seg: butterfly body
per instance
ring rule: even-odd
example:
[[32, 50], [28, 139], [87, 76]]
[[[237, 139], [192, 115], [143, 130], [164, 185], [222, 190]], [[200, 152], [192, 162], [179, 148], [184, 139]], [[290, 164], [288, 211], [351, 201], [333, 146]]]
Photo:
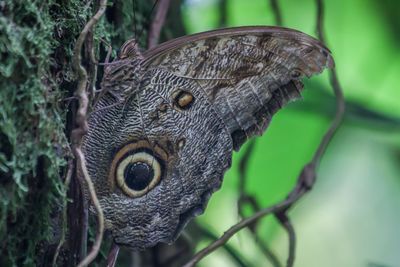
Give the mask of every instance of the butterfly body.
[[89, 120], [89, 132], [85, 138], [84, 148], [89, 172], [95, 184], [98, 197], [105, 216], [106, 229], [110, 230], [115, 242], [136, 249], [143, 249], [161, 242], [172, 243], [189, 219], [202, 213], [211, 194], [220, 188], [224, 173], [230, 166], [233, 151], [238, 149], [250, 137], [263, 134], [274, 113], [289, 101], [300, 96], [302, 85], [300, 79], [322, 71], [326, 67], [333, 67], [333, 61], [328, 50], [315, 39], [296, 31], [271, 27], [243, 27], [199, 34], [173, 40], [141, 54], [133, 42], [127, 42], [122, 48], [118, 59], [106, 67], [102, 85], [105, 92], [99, 99]]

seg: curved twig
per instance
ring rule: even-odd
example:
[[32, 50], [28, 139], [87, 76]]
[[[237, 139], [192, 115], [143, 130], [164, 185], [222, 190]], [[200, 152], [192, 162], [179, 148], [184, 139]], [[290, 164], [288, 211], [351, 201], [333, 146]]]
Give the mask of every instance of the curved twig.
[[[238, 208], [239, 215], [243, 218], [244, 217], [243, 209], [244, 205], [249, 204], [255, 212], [256, 211], [260, 210], [259, 205], [255, 197], [250, 195], [246, 191], [246, 175], [248, 167], [248, 163], [251, 156], [255, 147], [256, 139], [252, 139], [247, 146], [245, 151], [239, 163], [239, 180], [238, 187], [239, 191]], [[257, 222], [252, 225], [247, 225], [250, 231], [254, 238], [255, 242], [270, 263], [275, 267], [280, 267], [281, 263], [275, 254], [262, 240], [257, 233]]]
[[[312, 160], [316, 165], [318, 165], [322, 156], [324, 153], [328, 144], [343, 120], [344, 115], [345, 111], [345, 104], [343, 92], [337, 76], [336, 69], [332, 68], [330, 71], [330, 82], [334, 92], [336, 99], [336, 112], [335, 117], [329, 129], [324, 136]], [[317, 29], [318, 37], [321, 41], [321, 42], [326, 44], [323, 27], [324, 28], [323, 20], [324, 16], [324, 8], [322, 0], [316, 0], [317, 8]]]
[[117, 244], [113, 242], [109, 252], [108, 254], [107, 261], [107, 267], [114, 267], [116, 263], [118, 256], [120, 248]]
[[282, 265], [279, 260], [277, 256], [275, 254], [261, 238], [260, 235], [256, 234], [254, 234], [255, 245], [256, 243], [264, 255], [269, 261], [272, 265], [274, 267], [281, 267]]
[[97, 213], [98, 220], [97, 227], [98, 227], [95, 241], [90, 253], [77, 265], [80, 267], [87, 266], [97, 256], [102, 241], [104, 229], [104, 216], [100, 205], [92, 182], [86, 167], [86, 163], [84, 155], [81, 149], [81, 144], [83, 136], [85, 135], [88, 129], [87, 120], [87, 112], [89, 100], [87, 94], [86, 89], [88, 82], [88, 75], [86, 70], [81, 63], [81, 53], [83, 44], [88, 34], [96, 24], [105, 12], [107, 3], [107, 0], [100, 0], [99, 7], [96, 13], [87, 23], [81, 32], [76, 42], [74, 49], [74, 54], [72, 60], [72, 66], [78, 77], [78, 83], [75, 95], [79, 100], [79, 106], [76, 115], [76, 120], [75, 120], [77, 127], [72, 131], [71, 136], [72, 149], [77, 161], [77, 171], [80, 171], [86, 183], [92, 203]]
[[189, 267], [193, 266], [203, 258], [209, 254], [225, 244], [231, 237], [244, 228], [254, 223], [258, 220], [267, 215], [284, 213], [296, 202], [309, 190], [311, 189], [310, 185], [310, 181], [314, 181], [310, 176], [314, 175], [314, 171], [309, 171], [313, 168], [312, 164], [307, 164], [303, 169], [301, 173], [298, 178], [296, 185], [288, 195], [286, 199], [272, 206], [262, 209], [251, 216], [247, 218], [243, 219], [238, 223], [234, 225], [230, 228], [217, 240], [213, 242], [208, 246], [194, 255], [194, 256], [189, 262], [184, 265], [184, 267]]
[[289, 239], [289, 245], [287, 263], [286, 267], [292, 267], [294, 264], [295, 255], [296, 241], [296, 236], [293, 225], [292, 224], [289, 218], [286, 214], [285, 212], [280, 214], [276, 214], [276, 216], [283, 227], [286, 231], [288, 235]]
[[159, 0], [159, 1], [155, 15], [153, 20], [152, 21], [148, 35], [148, 49], [152, 48], [158, 44], [160, 34], [170, 5], [170, 0]]
[[[229, 255], [239, 266], [244, 267], [248, 266], [243, 260], [239, 253], [232, 247], [228, 244], [224, 244], [223, 248], [225, 249], [225, 250]], [[211, 231], [205, 227], [198, 225], [200, 232], [207, 238], [213, 240], [217, 240], [218, 238], [218, 236], [216, 235]]]
[[78, 167], [81, 171], [84, 179], [87, 185], [91, 200], [94, 207], [97, 213], [98, 221], [96, 238], [91, 250], [87, 256], [77, 265], [80, 267], [86, 266], [93, 261], [96, 257], [99, 251], [102, 242], [104, 230], [104, 216], [98, 199], [95, 190], [93, 183], [89, 175], [86, 165], [86, 163], [83, 152], [80, 148], [76, 148], [75, 152], [77, 156]]
[[275, 16], [276, 25], [281, 26], [283, 25], [283, 21], [281, 11], [279, 5], [278, 0], [270, 0], [270, 4], [272, 9]]
[[[241, 158], [239, 165], [239, 182], [238, 186], [239, 190], [238, 209], [239, 214], [242, 218], [244, 217], [243, 210], [243, 205], [249, 204], [252, 208], [254, 212], [260, 210], [259, 205], [255, 197], [248, 194], [245, 189], [246, 185], [247, 176], [246, 175], [248, 167], [248, 163], [249, 159], [253, 153], [254, 148], [256, 139], [252, 139], [248, 145], [246, 150]], [[282, 266], [278, 258], [272, 250], [262, 240], [257, 233], [257, 222], [252, 225], [247, 226], [254, 238], [256, 244], [260, 249], [263, 253], [267, 259], [274, 267], [278, 267]], [[282, 26], [282, 20], [281, 11], [277, 0], [270, 0], [270, 5], [273, 12], [275, 16], [275, 21], [276, 25]], [[220, 25], [226, 20], [226, 1], [222, 1], [220, 4], [221, 20]]]
[[184, 267], [189, 267], [193, 266], [203, 258], [209, 254], [225, 244], [231, 237], [244, 228], [247, 227], [255, 222], [259, 219], [265, 216], [276, 212], [281, 211], [288, 207], [288, 205], [297, 200], [302, 195], [299, 195], [285, 200], [277, 204], [267, 208], [260, 210], [250, 217], [246, 218], [242, 220], [238, 223], [229, 228], [221, 237], [213, 242], [208, 246], [197, 253], [194, 256], [189, 262], [184, 265]]
[[218, 7], [219, 11], [219, 21], [218, 26], [221, 28], [226, 27], [227, 23], [228, 7], [228, 5], [227, 0], [220, 0], [219, 3]]
[[[311, 189], [316, 180], [316, 170], [325, 151], [327, 146], [333, 137], [343, 120], [345, 108], [345, 103], [341, 87], [339, 83], [335, 69], [332, 69], [330, 82], [336, 97], [336, 104], [337, 108], [336, 113], [331, 125], [323, 137], [310, 163], [306, 164], [298, 178], [295, 186], [285, 200], [273, 206], [261, 210], [250, 217], [239, 222], [228, 230], [218, 239], [202, 250], [197, 253], [185, 266], [186, 267], [194, 266], [200, 260], [224, 244], [235, 234], [242, 229], [252, 224], [262, 217], [271, 214], [275, 214], [279, 219], [279, 216], [286, 216], [287, 211], [307, 192]], [[289, 255], [287, 264], [290, 266], [294, 263], [295, 241], [295, 237], [294, 230], [288, 218], [286, 218], [287, 220], [282, 222], [289, 235]], [[321, 41], [325, 43], [323, 32], [323, 5], [322, 0], [317, 0], [317, 24], [318, 34]]]
[[[52, 266], [55, 267], [56, 265], [58, 256], [61, 248], [65, 241], [66, 232], [67, 224], [67, 196], [65, 195], [63, 206], [62, 215], [62, 219], [61, 217], [62, 223], [61, 236], [58, 244], [54, 254], [52, 262]], [[74, 167], [73, 165], [73, 161], [69, 159], [68, 163], [68, 167], [64, 182], [65, 193], [66, 192], [67, 192], [69, 187], [73, 172]]]

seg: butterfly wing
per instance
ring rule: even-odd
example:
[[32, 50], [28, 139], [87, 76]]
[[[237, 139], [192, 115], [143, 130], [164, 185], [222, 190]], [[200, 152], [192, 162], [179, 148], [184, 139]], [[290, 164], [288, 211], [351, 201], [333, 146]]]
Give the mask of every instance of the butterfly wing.
[[196, 81], [206, 97], [227, 126], [232, 137], [234, 147], [236, 151], [250, 137], [256, 134], [261, 135], [267, 127], [274, 113], [287, 102], [298, 97], [302, 86], [301, 79], [305, 76], [309, 77], [333, 66], [334, 62], [329, 50], [317, 40], [301, 32], [290, 29], [279, 27], [251, 26], [211, 31], [178, 38], [160, 45], [144, 53], [143, 67], [148, 69], [161, 68], [178, 76]]
[[142, 58], [133, 53], [133, 57], [121, 58], [109, 65], [105, 72], [102, 85], [105, 92], [100, 98], [88, 120], [89, 130], [83, 145], [89, 172], [94, 183], [104, 213], [106, 228], [110, 230], [115, 242], [136, 249], [151, 247], [160, 242], [172, 242], [191, 218], [202, 213], [211, 194], [220, 187], [224, 173], [230, 166], [233, 148], [238, 149], [246, 139], [265, 130], [273, 114], [286, 102], [297, 97], [302, 86], [300, 79], [304, 76], [310, 76], [334, 65], [329, 50], [316, 40], [302, 33], [282, 28], [266, 27], [242, 27], [198, 34], [177, 39], [163, 44], [144, 53]]

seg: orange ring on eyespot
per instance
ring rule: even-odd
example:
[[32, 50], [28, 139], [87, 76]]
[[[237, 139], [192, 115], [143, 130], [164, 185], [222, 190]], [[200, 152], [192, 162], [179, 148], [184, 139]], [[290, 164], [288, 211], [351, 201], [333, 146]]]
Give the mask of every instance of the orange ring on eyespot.
[[[143, 140], [126, 144], [115, 155], [111, 164], [108, 178], [111, 190], [115, 190], [115, 185], [116, 183], [123, 193], [130, 197], [136, 198], [144, 195], [156, 186], [162, 178], [164, 169], [163, 168], [164, 163], [168, 160], [168, 155], [162, 148], [157, 145], [151, 145], [146, 141]], [[130, 164], [135, 162], [146, 164], [151, 167], [154, 175], [148, 186], [141, 190], [134, 190], [128, 186], [123, 176], [125, 173], [125, 168]]]

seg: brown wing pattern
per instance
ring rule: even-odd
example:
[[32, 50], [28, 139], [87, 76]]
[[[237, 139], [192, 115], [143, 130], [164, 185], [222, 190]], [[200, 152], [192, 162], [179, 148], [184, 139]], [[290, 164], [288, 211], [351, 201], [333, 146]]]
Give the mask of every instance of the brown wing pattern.
[[297, 98], [302, 87], [301, 79], [305, 76], [309, 77], [314, 74], [322, 72], [326, 68], [332, 68], [334, 63], [329, 50], [317, 40], [303, 33], [285, 28], [259, 26], [261, 27], [243, 27], [219, 30], [182, 37], [160, 45], [144, 53], [144, 59], [142, 65], [145, 69], [162, 68], [179, 76], [196, 81], [227, 127], [232, 137], [236, 151], [246, 139], [256, 134], [261, 135], [266, 128], [274, 113], [290, 100]]

